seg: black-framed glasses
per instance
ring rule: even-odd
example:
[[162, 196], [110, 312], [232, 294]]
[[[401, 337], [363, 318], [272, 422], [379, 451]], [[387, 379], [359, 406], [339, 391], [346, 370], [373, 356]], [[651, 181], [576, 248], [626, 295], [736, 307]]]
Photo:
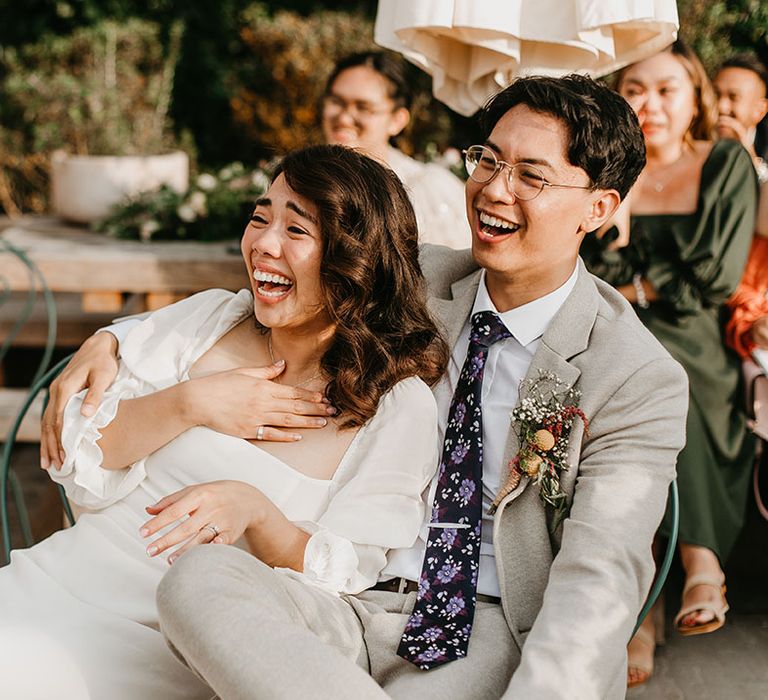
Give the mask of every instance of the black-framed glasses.
[[505, 167], [509, 169], [507, 178], [509, 189], [516, 198], [525, 201], [531, 200], [538, 196], [545, 187], [581, 189], [590, 190], [593, 186], [583, 186], [553, 183], [548, 181], [541, 170], [536, 166], [525, 163], [511, 164], [499, 159], [493, 150], [481, 145], [474, 145], [463, 151], [467, 173], [472, 180], [481, 184], [491, 181], [499, 171]]

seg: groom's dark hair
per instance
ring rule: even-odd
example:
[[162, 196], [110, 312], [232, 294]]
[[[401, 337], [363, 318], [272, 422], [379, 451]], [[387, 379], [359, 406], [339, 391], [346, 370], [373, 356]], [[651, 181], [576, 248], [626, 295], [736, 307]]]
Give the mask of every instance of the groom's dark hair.
[[505, 114], [515, 106], [524, 105], [534, 111], [554, 117], [564, 124], [568, 131], [567, 156], [569, 163], [586, 171], [594, 189], [615, 189], [623, 199], [629, 191], [645, 165], [646, 157], [644, 138], [636, 115], [624, 98], [602, 83], [581, 75], [573, 74], [561, 78], [534, 76], [520, 78], [488, 101], [481, 113], [481, 125], [486, 138]]

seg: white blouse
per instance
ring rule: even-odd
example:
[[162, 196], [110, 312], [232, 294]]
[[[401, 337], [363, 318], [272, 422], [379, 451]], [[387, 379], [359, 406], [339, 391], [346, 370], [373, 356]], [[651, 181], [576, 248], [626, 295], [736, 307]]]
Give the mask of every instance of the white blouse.
[[408, 156], [393, 147], [387, 149], [387, 161], [389, 166], [399, 177], [409, 194], [417, 219], [419, 244], [427, 243], [442, 245], [455, 249], [471, 248], [471, 233], [466, 211], [465, 192], [464, 183], [445, 167], [432, 163], [423, 163]]
[[306, 548], [303, 573], [283, 571], [334, 593], [356, 593], [375, 584], [384, 566], [388, 549], [413, 546], [424, 516], [423, 491], [436, 470], [438, 450], [436, 405], [431, 390], [417, 377], [402, 380], [381, 398], [377, 413], [358, 431], [330, 481], [308, 477], [250, 442], [202, 427], [192, 428], [158, 450], [124, 469], [108, 470], [101, 468], [100, 431], [114, 419], [121, 400], [153, 393], [187, 379], [190, 367], [223, 335], [253, 311], [253, 297], [247, 289], [235, 294], [222, 290], [209, 290], [157, 311], [133, 327], [120, 346], [121, 359], [118, 374], [95, 415], [86, 418], [79, 414], [85, 391], [72, 398], [65, 409], [62, 440], [67, 457], [60, 471], [50, 470], [51, 478], [63, 485], [72, 501], [111, 520], [141, 543], [140, 556], [146, 558], [138, 530], [147, 517], [144, 506], [187, 485], [222, 479], [236, 479], [252, 484], [273, 501], [291, 521], [311, 535]]

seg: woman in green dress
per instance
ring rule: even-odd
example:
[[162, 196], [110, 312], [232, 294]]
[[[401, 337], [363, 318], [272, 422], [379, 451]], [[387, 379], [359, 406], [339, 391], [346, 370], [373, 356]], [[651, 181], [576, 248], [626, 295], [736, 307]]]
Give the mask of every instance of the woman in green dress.
[[[697, 57], [679, 41], [668, 49], [621, 71], [617, 88], [637, 112], [647, 146], [647, 165], [627, 201], [624, 220], [601, 238], [595, 235], [581, 251], [590, 270], [616, 287], [636, 308], [640, 318], [672, 355], [686, 368], [691, 386], [686, 445], [677, 462], [680, 494], [680, 554], [686, 578], [681, 607], [674, 624], [683, 635], [711, 632], [723, 625], [726, 608], [723, 566], [742, 526], [753, 451], [741, 409], [739, 361], [724, 345], [721, 313], [725, 301], [738, 285], [752, 239], [757, 194], [755, 174], [748, 154], [736, 141], [710, 141], [717, 113], [712, 89]], [[628, 683], [636, 686], [651, 674], [656, 633], [654, 616], [650, 614], [629, 647]], [[666, 520], [660, 533], [669, 532]]]

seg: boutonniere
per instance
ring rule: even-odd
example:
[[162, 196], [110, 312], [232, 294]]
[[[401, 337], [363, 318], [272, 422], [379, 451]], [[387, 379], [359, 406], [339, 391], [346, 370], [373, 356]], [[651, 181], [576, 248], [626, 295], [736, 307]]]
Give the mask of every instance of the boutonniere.
[[584, 425], [584, 430], [588, 435], [588, 421], [584, 413], [577, 405], [582, 392], [567, 385], [554, 374], [540, 370], [537, 378], [523, 383], [520, 389], [527, 388], [527, 394], [511, 413], [511, 419], [518, 436], [520, 449], [508, 464], [509, 474], [506, 482], [497, 495], [489, 509], [489, 514], [494, 513], [501, 501], [516, 488], [524, 473], [538, 486], [541, 499], [555, 508], [550, 530], [554, 532], [567, 514], [569, 509], [568, 499], [560, 484], [560, 476], [563, 471], [568, 470], [567, 455], [568, 442], [574, 419], [578, 417]]

